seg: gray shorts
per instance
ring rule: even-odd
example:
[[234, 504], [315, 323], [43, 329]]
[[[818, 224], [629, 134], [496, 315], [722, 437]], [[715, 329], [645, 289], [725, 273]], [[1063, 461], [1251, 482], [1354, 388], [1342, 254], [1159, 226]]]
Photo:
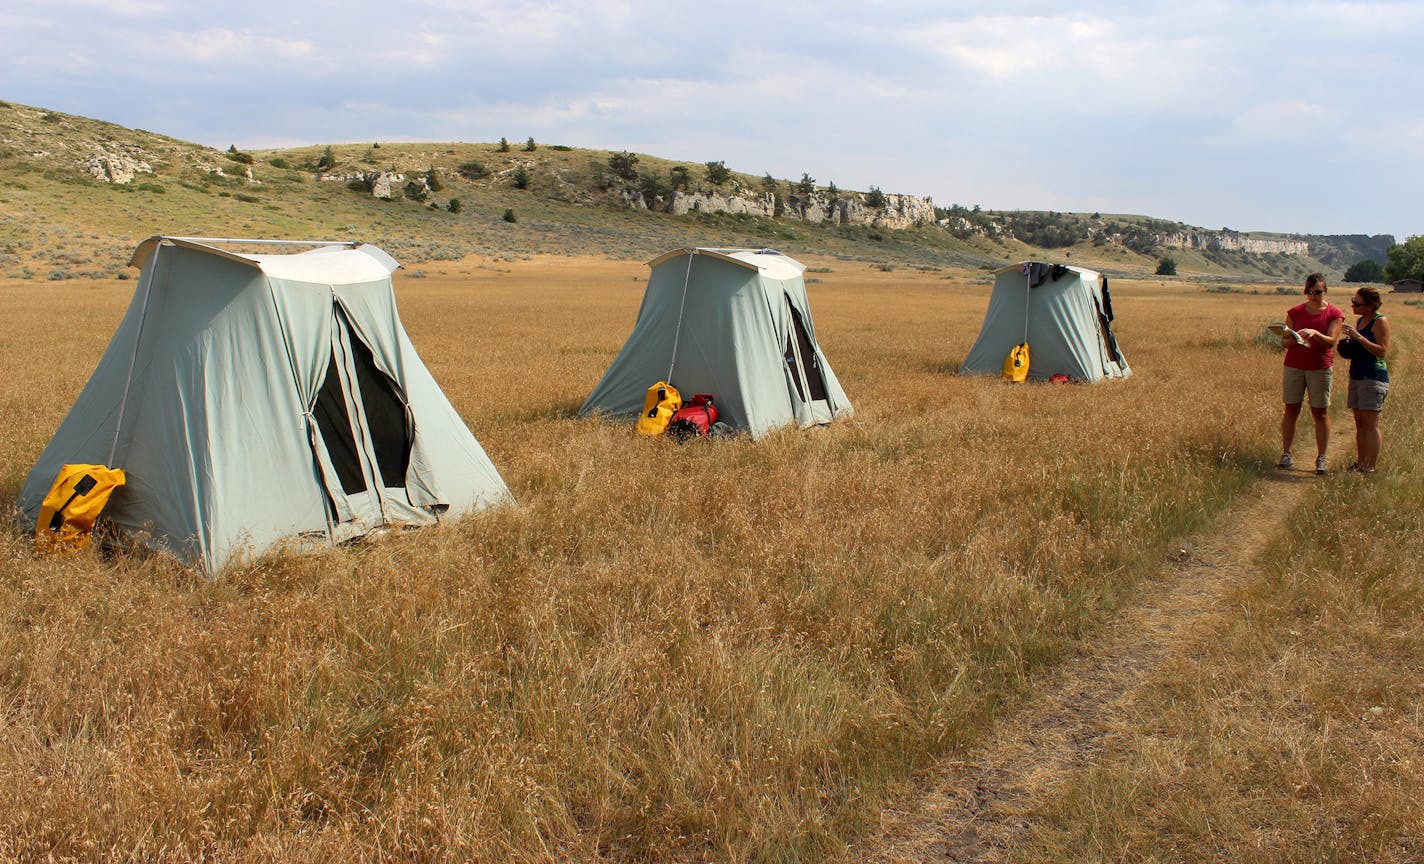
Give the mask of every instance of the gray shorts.
[[1329, 408], [1331, 396], [1332, 368], [1313, 370], [1304, 370], [1285, 366], [1283, 378], [1283, 402], [1288, 405], [1300, 404], [1308, 391], [1310, 405], [1314, 408]]
[[1352, 410], [1382, 412], [1389, 388], [1389, 383], [1370, 379], [1350, 379], [1347, 401], [1347, 407]]

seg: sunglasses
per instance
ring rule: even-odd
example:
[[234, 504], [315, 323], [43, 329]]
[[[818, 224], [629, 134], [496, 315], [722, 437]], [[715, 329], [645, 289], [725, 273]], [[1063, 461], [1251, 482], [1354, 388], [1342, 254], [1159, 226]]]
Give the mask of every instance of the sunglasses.
[[1349, 303], [1353, 306], [1359, 306], [1368, 305], [1364, 300], [1357, 298], [1352, 298]]
[[1305, 292], [1308, 295], [1314, 296], [1323, 295], [1326, 291], [1323, 289], [1312, 289]]

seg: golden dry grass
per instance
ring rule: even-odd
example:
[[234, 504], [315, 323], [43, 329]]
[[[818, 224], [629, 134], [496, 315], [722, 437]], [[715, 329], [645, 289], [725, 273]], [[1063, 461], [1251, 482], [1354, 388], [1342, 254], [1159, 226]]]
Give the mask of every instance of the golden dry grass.
[[[810, 290], [818, 334], [857, 411], [854, 419], [822, 429], [684, 446], [633, 437], [623, 424], [571, 418], [630, 330], [647, 271], [641, 264], [585, 258], [543, 258], [495, 265], [471, 258], [397, 283], [403, 319], [424, 359], [501, 470], [520, 505], [443, 527], [307, 557], [274, 557], [211, 584], [160, 558], [37, 560], [15, 530], [0, 538], [0, 855], [19, 858], [182, 860], [816, 860], [837, 855], [912, 772], [966, 745], [1021, 691], [1026, 675], [1061, 657], [1120, 606], [1170, 543], [1266, 470], [1275, 453], [1279, 356], [1255, 339], [1261, 322], [1280, 317], [1283, 298], [1212, 294], [1161, 282], [1114, 282], [1119, 336], [1137, 375], [1109, 386], [1015, 386], [952, 374], [979, 329], [989, 285], [980, 272], [894, 270], [827, 259]], [[82, 385], [125, 306], [132, 283], [0, 283], [9, 326], [0, 336], [3, 505], [11, 508], [24, 474]]]
[[[1033, 816], [1035, 838], [1017, 851], [1015, 861], [1054, 861], [1419, 862], [1424, 856], [1424, 693], [1424, 627], [1418, 615], [1424, 591], [1419, 552], [1424, 535], [1424, 459], [1416, 449], [1421, 437], [1419, 366], [1411, 349], [1417, 340], [1401, 328], [1403, 347], [1391, 357], [1392, 385], [1385, 416], [1389, 469], [1366, 479], [1340, 473], [1317, 485], [1289, 519], [1287, 530], [1260, 556], [1259, 575], [1227, 598], [1229, 611], [1201, 624], [1195, 646], [1154, 675], [1130, 715], [1110, 734], [1103, 758]], [[1394, 302], [1386, 311], [1397, 321], [1404, 311]]]

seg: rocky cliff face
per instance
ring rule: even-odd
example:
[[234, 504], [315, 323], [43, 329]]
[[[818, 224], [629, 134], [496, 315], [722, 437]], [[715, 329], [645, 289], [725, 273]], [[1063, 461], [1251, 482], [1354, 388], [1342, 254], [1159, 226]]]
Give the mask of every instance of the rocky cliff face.
[[[780, 216], [817, 224], [828, 222], [841, 225], [859, 225], [898, 229], [933, 223], [935, 214], [932, 198], [886, 193], [884, 207], [870, 207], [858, 192], [829, 201], [819, 194], [805, 195], [793, 193], [786, 200]], [[642, 195], [635, 192], [624, 196], [625, 203], [635, 207], [663, 210], [674, 215], [686, 215], [690, 213], [722, 213], [755, 215], [769, 218], [775, 216], [776, 201], [773, 193], [740, 190], [731, 193], [673, 191], [665, 203], [655, 201], [651, 208]]]
[[1157, 245], [1164, 248], [1174, 248], [1207, 251], [1235, 251], [1253, 253], [1279, 253], [1304, 256], [1310, 254], [1310, 244], [1304, 240], [1280, 238], [1259, 238], [1235, 232], [1184, 232], [1157, 235]]
[[[695, 192], [673, 191], [664, 207], [666, 212], [676, 215], [686, 215], [690, 213], [730, 213], [770, 217], [774, 216], [774, 197], [770, 192], [757, 195], [751, 193], [735, 194], [725, 194], [717, 192]], [[637, 193], [635, 206], [647, 206], [642, 195]]]
[[[405, 187], [409, 185], [405, 174], [392, 171], [370, 171], [355, 170], [344, 172], [332, 172], [319, 175], [319, 180], [329, 182], [360, 183], [365, 185], [372, 197], [385, 200], [392, 200], [405, 193]], [[415, 183], [420, 195], [430, 195], [429, 183], [425, 177], [418, 177], [409, 183]]]
[[152, 173], [152, 167], [147, 161], [124, 152], [115, 152], [97, 147], [97, 151], [84, 162], [84, 167], [92, 177], [101, 181], [117, 184], [129, 184], [139, 173]]

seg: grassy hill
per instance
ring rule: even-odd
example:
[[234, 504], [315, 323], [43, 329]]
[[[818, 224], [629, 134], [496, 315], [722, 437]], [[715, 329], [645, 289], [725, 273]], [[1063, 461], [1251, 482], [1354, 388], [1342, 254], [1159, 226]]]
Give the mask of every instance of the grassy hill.
[[[1370, 249], [1315, 237], [1325, 257], [1154, 249], [1150, 240], [1121, 245], [1092, 239], [1084, 226], [1107, 219], [1111, 231], [1142, 233], [1143, 222], [1174, 228], [1187, 227], [1146, 217], [985, 212], [996, 229], [952, 231], [935, 224], [898, 230], [729, 214], [672, 215], [628, 205], [628, 198], [641, 187], [665, 188], [675, 168], [683, 166], [690, 189], [711, 189], [706, 167], [636, 153], [626, 179], [610, 169], [613, 153], [555, 144], [415, 143], [371, 142], [244, 152], [217, 150], [143, 130], [12, 103], [0, 105], [0, 262], [0, 276], [56, 280], [129, 275], [125, 263], [137, 241], [154, 234], [236, 237], [359, 239], [380, 244], [408, 265], [480, 255], [507, 260], [537, 253], [600, 254], [618, 258], [645, 258], [679, 245], [771, 246], [795, 254], [820, 254], [897, 265], [990, 267], [1033, 256], [1079, 263], [1119, 275], [1151, 274], [1161, 254], [1171, 254], [1185, 277], [1295, 280], [1316, 269], [1336, 274]], [[718, 189], [765, 193], [765, 179], [733, 171]], [[400, 175], [389, 199], [374, 197], [364, 179], [381, 171]], [[128, 182], [116, 183], [95, 176], [105, 159], [134, 171]], [[790, 192], [791, 182], [778, 180], [778, 195]]]

